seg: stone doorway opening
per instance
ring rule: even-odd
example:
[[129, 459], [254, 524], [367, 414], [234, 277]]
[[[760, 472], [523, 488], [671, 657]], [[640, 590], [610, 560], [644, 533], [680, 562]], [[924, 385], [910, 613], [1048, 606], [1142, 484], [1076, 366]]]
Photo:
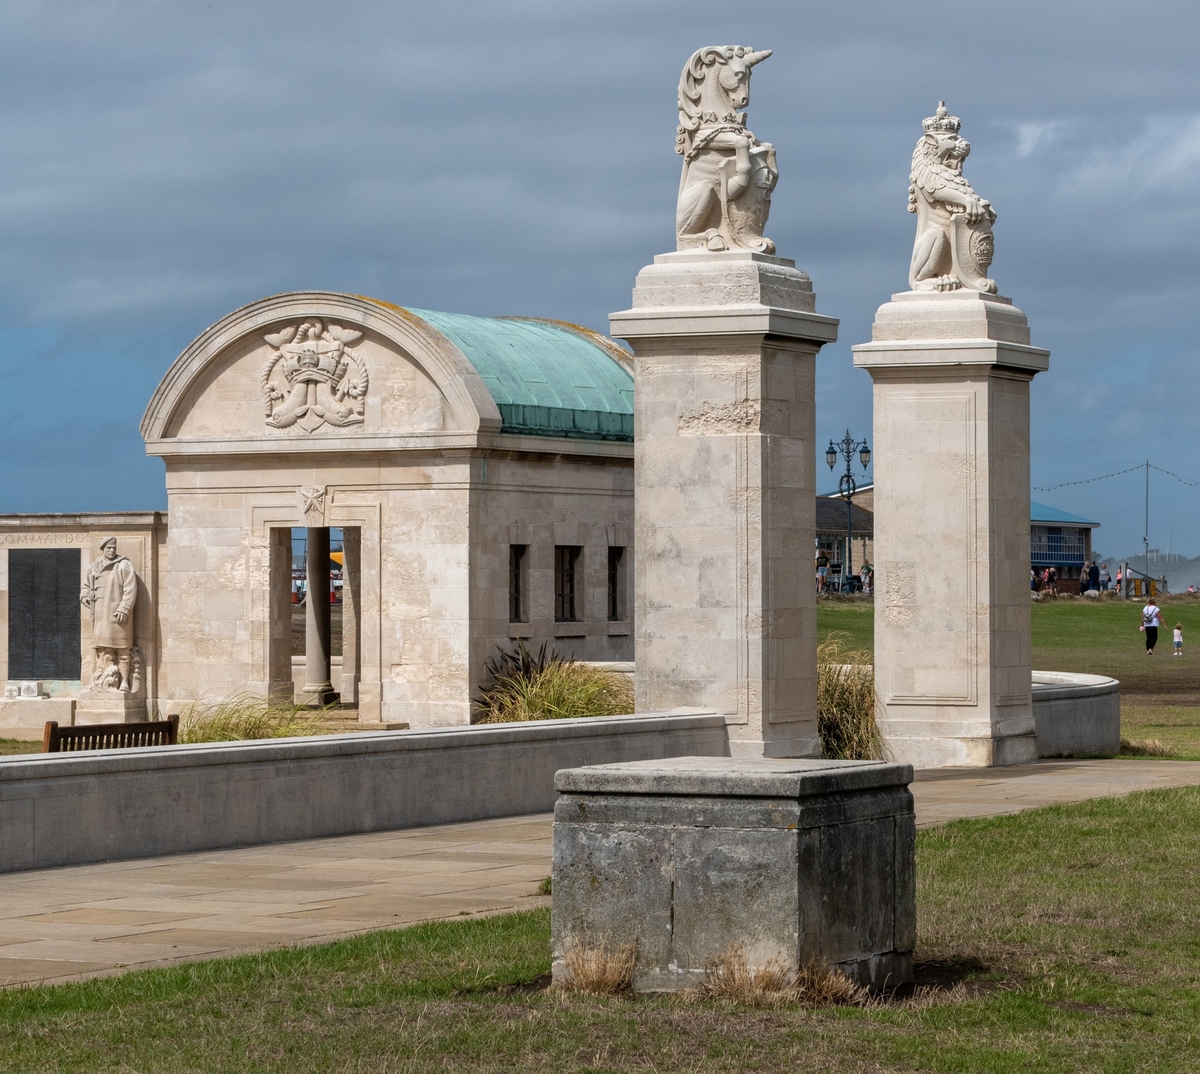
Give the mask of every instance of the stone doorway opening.
[[313, 706], [336, 704], [349, 708], [357, 708], [360, 671], [359, 640], [361, 631], [360, 568], [361, 529], [357, 527], [295, 527], [272, 530], [273, 601], [271, 638], [272, 694]]

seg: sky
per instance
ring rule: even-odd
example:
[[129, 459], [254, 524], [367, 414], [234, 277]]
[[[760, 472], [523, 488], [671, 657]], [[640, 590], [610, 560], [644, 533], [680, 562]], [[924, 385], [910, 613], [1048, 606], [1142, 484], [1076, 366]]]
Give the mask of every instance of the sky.
[[[1034, 344], [1051, 349], [1051, 368], [1032, 382], [1031, 484], [1050, 487], [1151, 463], [1189, 482], [1200, 482], [1200, 348], [1194, 326], [1200, 291], [1200, 4], [1010, 0], [1006, 3], [776, 0], [660, 2], [656, 0], [398, 0], [0, 2], [0, 368], [8, 406], [0, 437], [0, 512], [163, 509], [163, 464], [146, 456], [136, 425], [159, 379], [194, 336], [233, 309], [269, 294], [308, 288], [367, 294], [421, 309], [556, 317], [607, 331], [607, 313], [627, 307], [637, 269], [674, 246], [676, 85], [684, 62], [701, 45], [742, 44], [775, 52], [754, 70], [748, 126], [777, 147], [781, 175], [766, 233], [813, 278], [820, 311], [841, 318], [840, 339], [818, 358], [818, 458], [829, 438], [871, 436], [871, 380], [852, 368], [850, 346], [869, 339], [874, 309], [906, 285], [915, 218], [906, 212], [909, 160], [923, 120], [944, 98], [973, 148], [964, 172], [998, 212], [993, 278], [1029, 317]], [[1144, 471], [1032, 495], [1102, 523], [1094, 544], [1103, 555], [1124, 555], [1142, 547]], [[1200, 488], [1151, 470], [1150, 546], [1200, 555]]]

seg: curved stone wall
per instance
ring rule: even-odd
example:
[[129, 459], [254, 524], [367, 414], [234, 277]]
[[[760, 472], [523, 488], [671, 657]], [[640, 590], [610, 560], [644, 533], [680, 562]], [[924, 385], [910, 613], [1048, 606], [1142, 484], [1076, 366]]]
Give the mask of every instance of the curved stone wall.
[[1120, 697], [1118, 680], [1105, 676], [1076, 673], [1036, 671], [1032, 672], [1033, 686], [1033, 709], [1039, 757], [1060, 757], [1087, 754], [1116, 754], [1120, 747]]

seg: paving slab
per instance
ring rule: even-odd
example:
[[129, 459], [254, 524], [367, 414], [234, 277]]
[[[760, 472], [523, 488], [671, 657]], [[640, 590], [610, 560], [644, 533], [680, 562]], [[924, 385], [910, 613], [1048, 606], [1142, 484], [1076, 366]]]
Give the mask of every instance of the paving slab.
[[[0, 987], [69, 981], [224, 955], [326, 941], [384, 927], [537, 907], [550, 903], [536, 889], [550, 871], [552, 849], [551, 813], [451, 825], [8, 874], [0, 877]], [[1049, 761], [1003, 769], [942, 769], [918, 772], [912, 785], [919, 827], [1159, 788], [1200, 784], [1200, 762], [1129, 760]]]

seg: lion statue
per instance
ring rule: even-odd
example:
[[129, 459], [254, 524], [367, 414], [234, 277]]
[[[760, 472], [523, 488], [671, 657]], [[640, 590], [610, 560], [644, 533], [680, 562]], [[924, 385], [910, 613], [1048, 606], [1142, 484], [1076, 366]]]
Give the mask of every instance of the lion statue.
[[948, 114], [944, 101], [940, 102], [935, 116], [923, 120], [924, 133], [913, 151], [908, 210], [917, 214], [917, 230], [909, 276], [910, 288], [919, 291], [948, 291], [962, 288], [995, 294], [997, 284], [986, 276], [994, 252], [992, 228], [997, 215], [989, 202], [978, 196], [962, 173], [963, 162], [970, 153], [970, 144], [958, 134], [961, 124], [959, 118]]
[[770, 208], [770, 197], [778, 179], [774, 146], [759, 141], [747, 130], [745, 109], [748, 105], [751, 68], [771, 55], [771, 50], [756, 52], [745, 46], [702, 47], [689, 58], [680, 78], [678, 98], [679, 118], [676, 151], [684, 157], [677, 209], [677, 248], [717, 251], [742, 248], [773, 255], [776, 246], [762, 235]]

